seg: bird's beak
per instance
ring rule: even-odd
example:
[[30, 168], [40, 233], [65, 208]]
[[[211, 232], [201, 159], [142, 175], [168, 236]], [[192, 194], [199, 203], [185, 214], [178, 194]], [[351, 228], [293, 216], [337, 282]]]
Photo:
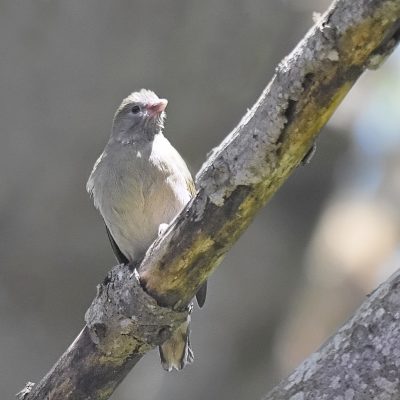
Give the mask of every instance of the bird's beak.
[[150, 115], [154, 116], [159, 114], [164, 111], [168, 103], [168, 100], [164, 99], [159, 99], [156, 103], [150, 104], [147, 106], [148, 112], [149, 110]]

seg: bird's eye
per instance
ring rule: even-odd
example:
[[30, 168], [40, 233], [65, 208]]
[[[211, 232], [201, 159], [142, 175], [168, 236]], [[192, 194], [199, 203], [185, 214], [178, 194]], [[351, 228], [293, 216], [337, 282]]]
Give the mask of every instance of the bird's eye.
[[138, 114], [140, 111], [140, 107], [137, 105], [136, 105], [132, 107], [131, 112], [134, 114]]

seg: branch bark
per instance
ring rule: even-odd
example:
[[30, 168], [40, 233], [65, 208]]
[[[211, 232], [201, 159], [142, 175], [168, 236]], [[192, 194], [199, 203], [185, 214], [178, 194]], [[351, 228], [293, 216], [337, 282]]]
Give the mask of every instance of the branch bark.
[[372, 294], [363, 304], [350, 320], [318, 351], [313, 354], [300, 365], [289, 377], [284, 380], [267, 395], [263, 400], [310, 400], [314, 399], [361, 400], [373, 399], [390, 400], [400, 399], [400, 377], [399, 373], [400, 359], [400, 271], [398, 271], [376, 290]]
[[337, 0], [287, 58], [280, 63], [273, 78], [251, 110], [245, 115], [239, 124], [212, 153], [197, 176], [197, 195], [173, 222], [163, 236], [152, 245], [138, 269], [138, 273], [122, 266], [114, 267], [104, 282], [99, 286], [97, 295], [86, 315], [87, 324], [74, 342], [40, 383], [20, 394], [19, 399], [107, 399], [119, 383], [145, 352], [164, 341], [189, 311], [187, 307], [197, 290], [217, 266], [229, 249], [247, 227], [257, 212], [278, 189], [305, 155], [321, 129], [366, 67], [377, 67], [393, 49], [400, 38], [400, 0]]

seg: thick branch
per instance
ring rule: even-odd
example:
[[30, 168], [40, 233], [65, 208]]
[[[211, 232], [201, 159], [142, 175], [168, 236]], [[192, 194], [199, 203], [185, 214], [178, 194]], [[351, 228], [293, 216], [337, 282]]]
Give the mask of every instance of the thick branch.
[[400, 398], [400, 377], [399, 373], [400, 359], [400, 272], [397, 272], [383, 284], [369, 297], [355, 314], [322, 348], [307, 359], [287, 378], [277, 386], [266, 396], [264, 400], [275, 400], [350, 399], [355, 400], [378, 399], [392, 400]]
[[[216, 267], [233, 244], [250, 223], [255, 214], [278, 189], [307, 152], [318, 133], [356, 80], [367, 66], [375, 66], [392, 50], [399, 39], [400, 25], [400, 0], [338, 0], [288, 57], [281, 62], [274, 77], [257, 102], [234, 130], [212, 154], [197, 176], [198, 194], [172, 224], [162, 238], [153, 244], [139, 268], [140, 280], [146, 292], [156, 299], [157, 303], [141, 289], [133, 272], [116, 266], [106, 281], [100, 286], [98, 294], [87, 314], [87, 326], [44, 379], [30, 391], [19, 396], [26, 399], [106, 399], [143, 354], [166, 338], [187, 312], [186, 307], [198, 289]], [[139, 299], [143, 302], [141, 307], [133, 307]], [[165, 305], [179, 311], [174, 313]]]
[[250, 223], [256, 213], [280, 187], [307, 152], [321, 129], [367, 65], [375, 65], [392, 50], [400, 37], [400, 0], [341, 0], [336, 2], [298, 45], [290, 55], [280, 63], [273, 78], [256, 103], [243, 118], [241, 122], [213, 153], [197, 175], [198, 194], [169, 228], [165, 236], [155, 244], [140, 267], [139, 271], [146, 290], [156, 298], [160, 304], [176, 307], [187, 304], [233, 244]]

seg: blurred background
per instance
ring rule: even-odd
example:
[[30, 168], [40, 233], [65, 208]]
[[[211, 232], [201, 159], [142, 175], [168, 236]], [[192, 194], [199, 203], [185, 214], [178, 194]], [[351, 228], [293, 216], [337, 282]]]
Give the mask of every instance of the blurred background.
[[[291, 50], [312, 25], [312, 13], [325, 11], [328, 0], [232, 0], [97, 1], [44, 1], [0, 0], [0, 100], [1, 130], [0, 165], [0, 386], [3, 399], [12, 399], [28, 380], [36, 382], [45, 374], [82, 328], [84, 314], [95, 293], [95, 288], [115, 262], [103, 224], [84, 188], [94, 162], [108, 140], [113, 114], [120, 101], [134, 89], [150, 88], [169, 100], [166, 134], [196, 173], [212, 147], [216, 146], [257, 98], [273, 74], [275, 66]], [[373, 288], [393, 271], [400, 259], [399, 235], [400, 201], [400, 50], [377, 72], [366, 72], [320, 136], [317, 152], [310, 166], [299, 168], [256, 219], [211, 278], [206, 306], [193, 314], [192, 339], [196, 362], [179, 373], [165, 373], [161, 368], [156, 350], [146, 356], [113, 394], [113, 400], [200, 399], [258, 399], [338, 328], [353, 312]]]

